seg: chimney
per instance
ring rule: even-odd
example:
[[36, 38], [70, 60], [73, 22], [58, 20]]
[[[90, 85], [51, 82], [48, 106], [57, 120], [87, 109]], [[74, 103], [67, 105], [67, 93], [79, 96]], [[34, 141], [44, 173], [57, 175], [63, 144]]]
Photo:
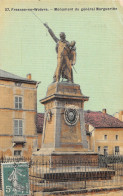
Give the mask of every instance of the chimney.
[[123, 121], [123, 111], [120, 111], [119, 114], [119, 120]]
[[102, 109], [102, 113], [106, 114], [107, 113], [106, 109]]
[[31, 74], [29, 74], [31, 73], [27, 74], [27, 79], [30, 80], [31, 80]]

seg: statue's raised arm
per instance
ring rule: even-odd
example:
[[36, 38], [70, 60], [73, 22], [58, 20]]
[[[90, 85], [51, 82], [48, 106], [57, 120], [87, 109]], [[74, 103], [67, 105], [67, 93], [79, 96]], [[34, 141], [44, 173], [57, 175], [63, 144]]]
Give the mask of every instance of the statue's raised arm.
[[48, 30], [49, 33], [53, 39], [56, 43], [57, 60], [57, 65], [53, 78], [53, 82], [59, 82], [61, 77], [61, 75], [63, 79], [67, 79], [67, 82], [73, 82], [73, 75], [72, 66], [75, 65], [76, 59], [76, 54], [75, 41], [73, 41], [70, 43], [66, 40], [66, 36], [64, 32], [61, 32], [59, 35], [59, 40], [55, 35], [54, 33], [45, 22], [44, 25]]
[[59, 40], [55, 35], [51, 28], [49, 28], [49, 27], [45, 22], [44, 25], [48, 30], [49, 33], [55, 42], [57, 43]]

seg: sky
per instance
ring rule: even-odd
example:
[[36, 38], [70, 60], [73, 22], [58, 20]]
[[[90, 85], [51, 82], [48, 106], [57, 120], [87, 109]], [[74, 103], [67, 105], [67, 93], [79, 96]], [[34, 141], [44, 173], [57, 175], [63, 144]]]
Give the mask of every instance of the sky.
[[[55, 49], [56, 44], [52, 39], [48, 33], [42, 22], [46, 22], [52, 29], [58, 38], [60, 32], [65, 32], [67, 41], [76, 40], [76, 46], [77, 58], [75, 67], [77, 74], [73, 69], [74, 79], [74, 83], [79, 84], [84, 95], [89, 96], [89, 101], [85, 103], [85, 110], [101, 111], [105, 107], [108, 113], [112, 115], [116, 112], [123, 110], [123, 41], [123, 0], [116, 1], [110, 0], [90, 0], [92, 1], [84, 0], [55, 1], [31, 0], [13, 0], [9, 1], [5, 0], [0, 0], [0, 69], [7, 71], [25, 78], [28, 73], [32, 73], [32, 79], [41, 82], [38, 88], [38, 96], [37, 100], [38, 108], [38, 112], [44, 112], [44, 106], [40, 104], [39, 100], [45, 97], [48, 86], [52, 83], [54, 74], [57, 64], [57, 55]], [[40, 8], [40, 11], [12, 11], [19, 8], [28, 9]], [[54, 11], [54, 8], [73, 8], [73, 11]], [[109, 10], [105, 11], [101, 10], [96, 10], [97, 6], [99, 8], [110, 8], [114, 7], [118, 10]], [[41, 9], [48, 9], [48, 11], [41, 11]], [[80, 11], [85, 7], [86, 11]], [[33, 12], [37, 15], [37, 19], [33, 13]], [[86, 10], [92, 8], [94, 10]], [[74, 11], [76, 7], [78, 10]]]

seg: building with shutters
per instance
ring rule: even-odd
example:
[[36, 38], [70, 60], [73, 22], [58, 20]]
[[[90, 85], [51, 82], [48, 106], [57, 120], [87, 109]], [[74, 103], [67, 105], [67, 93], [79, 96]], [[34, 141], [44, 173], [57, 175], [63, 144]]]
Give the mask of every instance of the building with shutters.
[[37, 103], [37, 90], [36, 86], [37, 82], [32, 80], [31, 79], [31, 74], [27, 74], [27, 78], [23, 78], [13, 74], [7, 72], [0, 69], [0, 124], [0, 157], [7, 157], [11, 156], [11, 157], [15, 156], [18, 157], [22, 156], [27, 157], [31, 156], [32, 152], [37, 150], [37, 135], [36, 125]]
[[88, 142], [89, 146], [88, 147], [89, 149], [100, 154], [107, 155], [123, 155], [123, 122], [116, 118], [106, 113], [106, 109], [105, 108], [102, 112], [98, 112], [88, 111], [85, 112], [85, 116], [86, 130]]

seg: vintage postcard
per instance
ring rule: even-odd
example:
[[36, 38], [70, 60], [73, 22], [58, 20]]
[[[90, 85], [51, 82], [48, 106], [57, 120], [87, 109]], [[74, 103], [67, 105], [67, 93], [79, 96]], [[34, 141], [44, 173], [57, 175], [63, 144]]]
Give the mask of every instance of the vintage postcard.
[[106, 107], [108, 113], [113, 115], [115, 112], [119, 112], [122, 108], [123, 100], [122, 85], [123, 81], [122, 77], [123, 67], [123, 57], [122, 53], [123, 49], [123, 41], [122, 37], [123, 33], [123, 4], [122, 0], [113, 1], [115, 0], [98, 0], [86, 1], [88, 0], [76, 1], [72, 0], [66, 1], [58, 1], [28, 0], [18, 1], [14, 0], [10, 1], [5, 0], [1, 0], [0, 13], [0, 18], [1, 22], [0, 27], [0, 67], [1, 69], [26, 78], [26, 74], [31, 73], [34, 80], [41, 82], [38, 88], [38, 109], [39, 112], [43, 111], [43, 108], [39, 102], [39, 100], [45, 96], [47, 87], [52, 82], [57, 62], [57, 55], [55, 50], [56, 44], [49, 34], [47, 29], [44, 25], [44, 23], [48, 24], [58, 38], [60, 32], [65, 32], [66, 38], [69, 42], [75, 40], [76, 42], [76, 63], [73, 70], [73, 75], [75, 83], [80, 83], [83, 93], [90, 97], [90, 101], [85, 105], [85, 109], [99, 111]]
[[[107, 195], [103, 190], [109, 191], [116, 196], [114, 190], [120, 190], [123, 186], [123, 92], [123, 0], [51, 0], [0, 0], [0, 170], [3, 164], [2, 176], [0, 174], [0, 181], [4, 182], [3, 190], [0, 182], [0, 194], [2, 194], [4, 188], [4, 195], [59, 195], [81, 195], [86, 192], [100, 191], [102, 195]], [[118, 194], [123, 195], [122, 191]]]

